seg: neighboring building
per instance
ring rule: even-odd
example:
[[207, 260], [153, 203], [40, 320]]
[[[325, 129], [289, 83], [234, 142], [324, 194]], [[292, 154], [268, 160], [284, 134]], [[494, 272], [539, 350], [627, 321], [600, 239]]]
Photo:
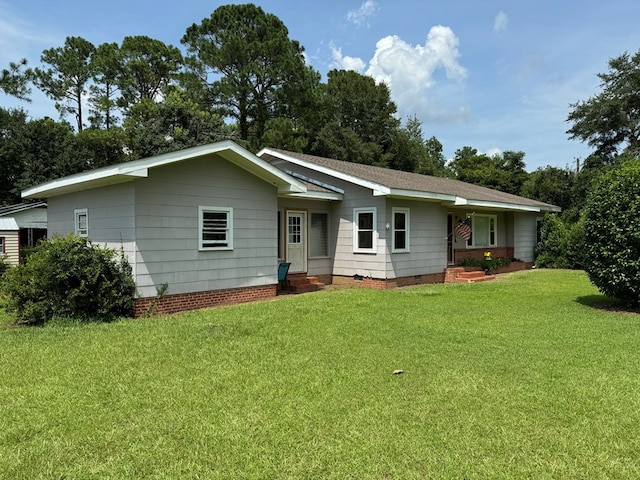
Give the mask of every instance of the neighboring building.
[[0, 217], [0, 254], [7, 264], [14, 266], [19, 264], [20, 251], [19, 238], [19, 228], [14, 218]]
[[38, 201], [40, 202], [27, 202], [14, 205], [0, 207], [0, 217], [10, 217], [14, 218], [20, 230], [20, 245], [23, 247], [32, 247], [36, 245], [39, 240], [47, 237], [47, 206], [46, 202]]
[[[481, 255], [489, 249], [496, 256], [516, 257], [531, 263], [536, 236], [536, 218], [543, 212], [560, 210], [554, 206], [449, 179], [438, 178], [269, 149], [265, 149], [256, 156], [229, 140], [77, 174], [43, 184], [22, 192], [24, 198], [48, 198], [48, 235], [73, 232], [117, 249], [122, 248], [130, 260], [138, 288], [137, 313], [142, 313], [155, 300], [158, 313], [266, 298], [276, 295], [278, 262], [291, 262], [290, 273], [319, 277], [325, 282], [363, 282], [378, 288], [419, 283], [443, 281], [446, 268], [464, 257]], [[472, 237], [468, 242], [455, 237], [454, 229], [458, 221], [470, 218]], [[164, 284], [169, 286], [166, 296], [153, 300]]]

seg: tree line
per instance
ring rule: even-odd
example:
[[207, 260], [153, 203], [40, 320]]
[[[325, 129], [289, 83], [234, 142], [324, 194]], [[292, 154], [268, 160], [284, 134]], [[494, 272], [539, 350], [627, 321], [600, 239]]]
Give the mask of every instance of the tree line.
[[279, 18], [252, 4], [221, 6], [201, 22], [188, 27], [181, 40], [183, 49], [146, 36], [126, 36], [121, 42], [96, 45], [81, 37], [68, 37], [63, 45], [42, 51], [39, 66], [30, 67], [25, 60], [16, 61], [0, 72], [0, 91], [27, 101], [34, 87], [47, 95], [54, 103], [63, 120], [30, 119], [26, 110], [0, 108], [0, 204], [17, 203], [22, 189], [65, 175], [224, 139], [232, 139], [254, 152], [265, 146], [431, 175], [445, 176], [558, 205], [567, 221], [576, 222], [593, 183], [603, 172], [638, 154], [639, 137], [638, 114], [639, 55], [624, 54], [609, 62], [609, 72], [601, 75], [603, 93], [571, 106], [569, 136], [591, 144], [595, 152], [578, 168], [573, 165], [562, 168], [549, 166], [527, 173], [523, 151], [508, 151], [491, 156], [464, 145], [448, 162], [437, 137], [426, 138], [417, 117], [399, 120], [387, 85], [353, 71], [331, 70], [323, 82], [319, 73], [306, 63], [303, 46], [289, 38], [288, 29]]

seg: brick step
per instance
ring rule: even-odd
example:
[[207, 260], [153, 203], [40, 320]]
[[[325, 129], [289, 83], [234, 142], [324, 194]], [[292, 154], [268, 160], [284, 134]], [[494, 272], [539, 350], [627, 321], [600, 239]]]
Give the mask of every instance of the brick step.
[[487, 275], [482, 267], [453, 267], [446, 270], [445, 283], [472, 283], [484, 281], [489, 281], [495, 279], [495, 275]]
[[486, 276], [486, 274], [483, 270], [481, 271], [467, 271], [461, 272], [457, 274], [457, 278], [463, 280], [472, 280], [484, 277]]
[[303, 274], [294, 274], [288, 276], [289, 286], [289, 291], [292, 293], [305, 293], [310, 292], [317, 291], [321, 289], [325, 286], [318, 278], [313, 276], [309, 277]]

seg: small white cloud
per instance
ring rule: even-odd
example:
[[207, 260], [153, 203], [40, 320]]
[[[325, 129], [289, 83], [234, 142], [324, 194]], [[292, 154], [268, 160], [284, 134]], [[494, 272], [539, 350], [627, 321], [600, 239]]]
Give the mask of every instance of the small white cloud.
[[365, 0], [357, 10], [352, 10], [347, 13], [347, 21], [354, 24], [358, 26], [368, 25], [368, 19], [372, 17], [378, 9], [378, 5], [376, 1], [372, 0]]
[[486, 155], [489, 157], [501, 156], [503, 153], [503, 152], [500, 148], [496, 147], [492, 147], [494, 148], [490, 148], [485, 152], [485, 156]]
[[366, 68], [366, 63], [361, 59], [356, 57], [344, 56], [343, 57], [341, 48], [336, 47], [333, 45], [330, 46], [333, 60], [331, 63], [331, 68], [334, 68], [342, 70], [352, 70], [357, 72], [361, 72]]
[[508, 16], [502, 11], [500, 11], [495, 18], [494, 23], [494, 32], [499, 33], [506, 30], [508, 25]]

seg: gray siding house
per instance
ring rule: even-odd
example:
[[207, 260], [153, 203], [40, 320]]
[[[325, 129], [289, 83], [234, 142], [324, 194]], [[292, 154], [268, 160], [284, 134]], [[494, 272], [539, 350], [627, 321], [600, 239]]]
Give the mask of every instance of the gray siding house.
[[[137, 287], [136, 314], [144, 313], [165, 284], [168, 288], [164, 296], [156, 302], [156, 311], [169, 312], [273, 297], [276, 293], [278, 263], [290, 263], [290, 274], [320, 278], [325, 283], [358, 283], [380, 288], [410, 284], [443, 281], [446, 268], [461, 259], [490, 250], [497, 256], [515, 257], [532, 262], [537, 220], [545, 211], [558, 211], [557, 207], [457, 181], [385, 169], [266, 148], [256, 156], [229, 140], [103, 168], [55, 180], [23, 191], [23, 198], [47, 198], [48, 207], [48, 236], [63, 235], [72, 232], [115, 249], [123, 249], [131, 263]], [[455, 236], [454, 230], [457, 220], [470, 218], [472, 237], [468, 242]]]

